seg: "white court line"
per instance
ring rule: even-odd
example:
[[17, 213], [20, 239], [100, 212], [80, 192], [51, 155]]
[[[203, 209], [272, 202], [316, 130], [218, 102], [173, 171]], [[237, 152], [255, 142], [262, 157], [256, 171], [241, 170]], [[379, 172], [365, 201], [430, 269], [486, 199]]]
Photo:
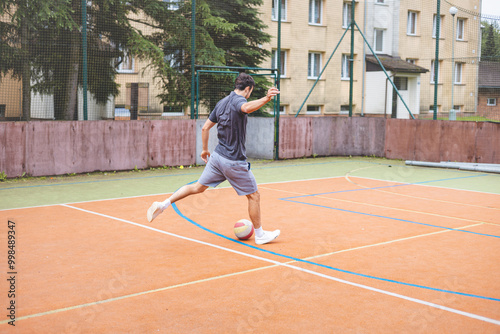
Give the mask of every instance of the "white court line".
[[[0, 212], [5, 211], [25, 209], [34, 208], [46, 207], [60, 205], [64, 205], [84, 203], [105, 201], [125, 199], [136, 198], [165, 195], [172, 194], [172, 192], [168, 192], [166, 193], [162, 193], [142, 195], [138, 195], [122, 197], [113, 198], [97, 199], [77, 202], [57, 203], [35, 206], [30, 206], [4, 209], [0, 209]], [[357, 178], [385, 182], [389, 182], [396, 183], [404, 185], [414, 185], [437, 188], [455, 190], [471, 192], [494, 195], [498, 195], [500, 194], [464, 189], [454, 188], [450, 187], [436, 186], [427, 184], [413, 183], [409, 183], [400, 181], [386, 180], [381, 179], [358, 176], [350, 176]], [[295, 182], [304, 182], [311, 181], [332, 179], [343, 178], [345, 179], [347, 174], [357, 170], [353, 170], [346, 173], [346, 175], [340, 176], [317, 178], [294, 180], [260, 183], [259, 182], [258, 187], [267, 185], [288, 183]], [[208, 189], [209, 190], [213, 190], [230, 188], [230, 185], [225, 187], [220, 187]]]
[[[20, 207], [16, 208], [0, 209], [0, 212], [4, 211], [19, 210], [23, 209], [40, 208], [61, 205], [65, 205], [85, 203], [99, 202], [127, 199], [156, 196], [164, 196], [174, 193], [172, 192], [168, 192], [166, 193], [162, 193], [142, 195], [138, 195], [122, 197], [110, 198], [98, 199], [82, 201], [75, 202], [59, 203], [48, 204], [35, 206]], [[331, 179], [344, 178], [344, 176], [336, 176], [334, 177], [316, 178], [300, 180], [282, 181], [272, 182], [259, 184], [258, 186], [263, 185], [278, 184], [294, 182], [305, 182], [310, 181]], [[215, 191], [221, 189], [227, 189], [233, 187], [229, 185], [230, 186], [210, 188], [205, 191]]]
[[[419, 186], [436, 188], [454, 190], [470, 192], [478, 193], [482, 194], [495, 195], [500, 196], [500, 194], [482, 191], [466, 189], [433, 185], [428, 183], [435, 182], [439, 182], [450, 181], [455, 178], [450, 178], [450, 180], [443, 179], [437, 180], [422, 181], [414, 183], [402, 182], [404, 181], [387, 180], [360, 176], [350, 175], [350, 173], [357, 171], [355, 170], [346, 173], [342, 178], [348, 178], [350, 177], [363, 179], [379, 181], [384, 182], [396, 183], [404, 185], [412, 185]], [[455, 180], [465, 179], [467, 177], [459, 177]], [[490, 174], [480, 173], [486, 175]], [[427, 183], [421, 183], [425, 181]]]
[[[48, 311], [24, 316], [16, 318], [16, 321], [24, 320], [32, 318], [39, 317], [72, 310], [84, 308], [129, 298], [165, 291], [181, 287], [212, 281], [218, 279], [230, 277], [270, 268], [278, 266], [276, 265], [270, 265], [272, 266], [261, 267], [243, 271], [239, 272], [233, 273], [212, 277], [207, 278], [194, 281], [177, 284], [165, 287], [131, 294], [107, 299], [63, 308]], [[0, 321], [0, 324], [5, 324], [12, 320], [8, 319], [6, 320]]]
[[[471, 313], [455, 309], [441, 305], [414, 298], [369, 286], [348, 281], [296, 266], [284, 263], [258, 256], [242, 252], [206, 242], [175, 234], [155, 228], [137, 223], [127, 220], [111, 216], [88, 210], [64, 204], [62, 206], [95, 215], [114, 220], [123, 222], [132, 225], [174, 237], [229, 252], [270, 263], [276, 265], [293, 269], [330, 280], [349, 285], [390, 296], [412, 302], [449, 312], [500, 326], [500, 321]], [[79, 307], [84, 307], [88, 304], [84, 304]], [[97, 303], [102, 303], [106, 301], [96, 302]], [[72, 307], [77, 309], [78, 306]], [[136, 294], [129, 296], [135, 296]], [[122, 297], [126, 298], [127, 296]]]

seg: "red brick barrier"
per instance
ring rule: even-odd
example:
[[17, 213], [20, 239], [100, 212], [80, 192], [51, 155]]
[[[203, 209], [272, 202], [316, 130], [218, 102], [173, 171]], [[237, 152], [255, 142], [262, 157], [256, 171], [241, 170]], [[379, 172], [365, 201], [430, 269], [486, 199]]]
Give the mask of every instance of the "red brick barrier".
[[[146, 121], [83, 121], [61, 122], [12, 122], [0, 123], [0, 171], [11, 177], [20, 176], [24, 173], [35, 176], [102, 171], [125, 170], [162, 166], [190, 165], [196, 163], [196, 120], [150, 120]], [[314, 156], [375, 156], [398, 159], [437, 162], [441, 161], [472, 162], [500, 164], [500, 124], [452, 121], [410, 120], [374, 118], [320, 117], [282, 117], [280, 121], [280, 137], [279, 158], [293, 158]], [[274, 131], [264, 131], [272, 136]]]
[[377, 156], [386, 158], [435, 162], [447, 161], [489, 163], [500, 164], [500, 124], [480, 122], [417, 120], [390, 119], [361, 117], [352, 118], [340, 117], [302, 117], [298, 118], [284, 117], [280, 119], [280, 147], [279, 158], [286, 158], [308, 157], [313, 155], [326, 156]]
[[6, 173], [8, 177], [15, 177], [26, 173], [33, 176], [52, 175], [98, 171], [126, 170], [167, 165], [189, 165], [194, 163], [195, 141], [195, 122], [190, 120], [168, 120], [164, 121], [88, 121], [52, 122], [0, 123], [0, 140], [2, 144], [0, 151], [0, 170]]

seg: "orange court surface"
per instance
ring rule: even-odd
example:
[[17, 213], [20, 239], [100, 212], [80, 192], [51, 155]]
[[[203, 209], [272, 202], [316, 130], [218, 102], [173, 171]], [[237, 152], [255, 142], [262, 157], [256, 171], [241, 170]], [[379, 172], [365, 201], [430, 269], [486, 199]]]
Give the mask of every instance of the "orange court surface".
[[[320, 172], [316, 176], [283, 180], [273, 176], [262, 176], [271, 169], [257, 163], [256, 176], [259, 186], [264, 229], [281, 229], [281, 235], [275, 242], [257, 247], [254, 240], [238, 241], [231, 230], [235, 222], [247, 216], [247, 200], [226, 185], [183, 200], [169, 208], [150, 224], [144, 215], [151, 202], [164, 200], [169, 193], [131, 195], [74, 201], [69, 194], [47, 204], [16, 206], [0, 210], [0, 246], [3, 250], [0, 281], [1, 333], [500, 333], [500, 195], [495, 191], [471, 190], [446, 184], [451, 179], [473, 182], [484, 177], [498, 187], [499, 175], [455, 171], [453, 177], [443, 177], [440, 170], [410, 167], [413, 179], [407, 182], [356, 172], [350, 167], [329, 177]], [[50, 189], [11, 187], [0, 190], [5, 195], [15, 191], [45, 192]], [[335, 165], [329, 159], [322, 168]], [[388, 167], [378, 162], [376, 168]]]

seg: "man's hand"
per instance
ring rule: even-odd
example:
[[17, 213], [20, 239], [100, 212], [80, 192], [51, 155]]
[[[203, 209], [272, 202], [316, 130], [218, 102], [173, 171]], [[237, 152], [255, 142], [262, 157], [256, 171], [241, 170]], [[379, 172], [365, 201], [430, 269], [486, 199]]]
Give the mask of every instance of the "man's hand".
[[201, 153], [201, 157], [204, 162], [207, 163], [208, 163], [208, 159], [210, 156], [210, 152], [207, 150], [203, 150]]
[[275, 87], [273, 87], [269, 89], [266, 95], [269, 100], [270, 100], [275, 96], [279, 94], [281, 92]]
[[261, 99], [251, 101], [243, 104], [241, 108], [241, 111], [248, 114], [253, 112], [259, 109], [266, 104], [271, 101], [273, 97], [281, 93], [280, 92], [276, 87], [275, 87], [271, 87], [267, 92], [266, 96], [261, 98]]

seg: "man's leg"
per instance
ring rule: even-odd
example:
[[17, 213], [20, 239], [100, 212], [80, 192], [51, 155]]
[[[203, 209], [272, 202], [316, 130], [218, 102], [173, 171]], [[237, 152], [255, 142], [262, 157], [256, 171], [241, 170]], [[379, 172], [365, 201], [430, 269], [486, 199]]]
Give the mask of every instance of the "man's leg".
[[198, 194], [203, 192], [209, 187], [198, 183], [200, 182], [194, 182], [196, 183], [186, 185], [182, 187], [175, 192], [166, 200], [162, 202], [154, 202], [148, 210], [147, 213], [147, 218], [149, 222], [153, 221], [156, 217], [172, 204], [182, 199], [191, 195]]
[[247, 194], [249, 216], [254, 226], [255, 230], [255, 242], [258, 244], [264, 244], [269, 242], [277, 238], [280, 234], [280, 230], [271, 231], [263, 231], [261, 222], [260, 201], [260, 193], [257, 191], [253, 193], [248, 195]]
[[257, 190], [257, 192], [247, 195], [248, 201], [248, 209], [250, 220], [251, 220], [253, 224], [255, 229], [257, 229], [261, 227], [261, 223], [260, 202], [260, 194]]
[[[185, 185], [179, 189], [170, 196], [168, 200], [171, 204], [176, 202], [188, 196], [201, 193], [205, 191], [208, 187], [208, 186], [203, 185], [198, 182], [196, 182], [192, 184]], [[167, 201], [163, 202], [164, 203]]]

